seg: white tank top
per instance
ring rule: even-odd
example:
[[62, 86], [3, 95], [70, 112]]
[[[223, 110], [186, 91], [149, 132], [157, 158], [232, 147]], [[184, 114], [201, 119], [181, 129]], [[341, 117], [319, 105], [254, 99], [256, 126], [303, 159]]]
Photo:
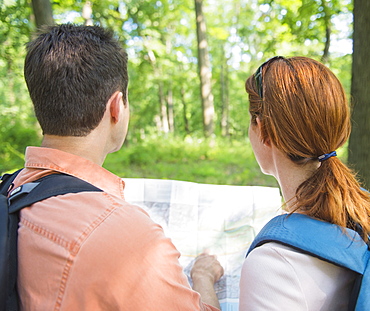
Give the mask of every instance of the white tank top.
[[241, 275], [239, 311], [321, 311], [332, 311], [347, 310], [350, 292], [354, 282], [355, 273], [347, 269], [339, 267], [286, 246], [272, 242], [256, 248], [250, 253], [243, 264]]

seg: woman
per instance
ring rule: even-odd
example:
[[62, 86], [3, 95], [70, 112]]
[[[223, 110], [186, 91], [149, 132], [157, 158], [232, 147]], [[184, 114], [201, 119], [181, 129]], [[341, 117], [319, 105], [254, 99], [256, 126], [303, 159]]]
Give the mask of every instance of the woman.
[[[370, 231], [370, 203], [368, 194], [362, 190], [354, 175], [336, 156], [336, 150], [344, 144], [350, 135], [350, 115], [343, 87], [333, 73], [322, 64], [312, 59], [301, 57], [286, 58], [279, 56], [271, 59], [259, 67], [255, 74], [246, 80], [246, 90], [249, 96], [251, 121], [249, 131], [249, 138], [257, 160], [263, 173], [273, 175], [280, 185], [285, 202], [284, 207], [288, 213], [300, 213], [350, 229], [362, 228], [361, 236], [366, 242]], [[240, 286], [240, 311], [253, 310], [347, 310], [350, 292], [355, 278], [355, 273], [281, 244], [270, 242], [252, 250], [243, 264]]]

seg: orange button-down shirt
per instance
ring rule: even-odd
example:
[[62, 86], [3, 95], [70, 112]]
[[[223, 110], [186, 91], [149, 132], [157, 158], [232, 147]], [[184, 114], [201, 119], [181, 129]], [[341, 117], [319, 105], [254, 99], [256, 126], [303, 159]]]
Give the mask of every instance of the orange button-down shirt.
[[15, 181], [15, 187], [55, 172], [63, 172], [84, 180], [103, 190], [103, 192], [84, 192], [51, 197], [22, 210], [18, 241], [18, 253], [19, 259], [18, 282], [22, 310], [80, 310], [127, 310], [131, 311], [218, 310], [201, 302], [199, 294], [191, 289], [178, 261], [179, 253], [159, 225], [153, 222], [145, 211], [124, 201], [124, 182], [117, 176], [86, 159], [54, 149], [33, 147], [28, 147], [26, 153], [26, 165]]

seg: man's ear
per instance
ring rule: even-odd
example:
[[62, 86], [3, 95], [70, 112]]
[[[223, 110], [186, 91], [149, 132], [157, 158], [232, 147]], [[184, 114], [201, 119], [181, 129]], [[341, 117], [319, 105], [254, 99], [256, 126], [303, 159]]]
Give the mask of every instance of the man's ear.
[[122, 115], [121, 113], [121, 109], [123, 109], [123, 105], [121, 105], [122, 98], [123, 96], [122, 92], [116, 91], [118, 92], [113, 93], [108, 102], [110, 111], [111, 119], [113, 123], [118, 123]]
[[271, 141], [269, 137], [269, 136], [264, 137], [266, 138], [262, 138], [262, 122], [260, 117], [258, 115], [256, 118], [256, 121], [260, 137], [261, 137], [261, 140], [265, 146], [271, 146]]

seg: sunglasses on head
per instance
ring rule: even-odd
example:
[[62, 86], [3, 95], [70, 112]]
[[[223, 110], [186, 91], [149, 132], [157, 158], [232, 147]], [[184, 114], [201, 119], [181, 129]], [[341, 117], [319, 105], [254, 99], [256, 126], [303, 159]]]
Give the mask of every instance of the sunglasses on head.
[[254, 77], [256, 84], [259, 96], [260, 96], [262, 100], [263, 97], [263, 80], [262, 71], [263, 67], [264, 67], [279, 59], [285, 59], [285, 57], [281, 56], [276, 56], [272, 58], [263, 63], [256, 71], [254, 75]]

